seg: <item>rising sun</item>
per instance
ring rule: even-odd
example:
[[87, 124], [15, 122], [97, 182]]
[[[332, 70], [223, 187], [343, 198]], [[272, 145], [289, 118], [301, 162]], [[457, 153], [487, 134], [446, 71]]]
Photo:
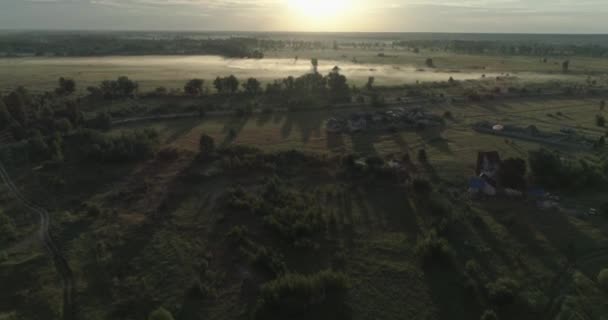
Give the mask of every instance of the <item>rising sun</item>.
[[324, 19], [337, 17], [345, 13], [349, 9], [348, 0], [290, 0], [288, 2], [290, 9], [300, 17], [308, 19]]

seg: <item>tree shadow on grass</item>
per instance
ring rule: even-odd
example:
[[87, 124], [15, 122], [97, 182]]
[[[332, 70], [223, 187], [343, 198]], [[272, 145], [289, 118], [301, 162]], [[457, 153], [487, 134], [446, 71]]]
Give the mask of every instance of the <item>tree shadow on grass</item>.
[[434, 302], [439, 315], [438, 319], [479, 319], [482, 312], [482, 307], [474, 294], [466, 289], [463, 275], [457, 270], [455, 266], [446, 262], [445, 264], [427, 266], [424, 271], [427, 284], [430, 289], [431, 296]]
[[195, 128], [204, 124], [206, 120], [198, 118], [196, 119], [192, 119], [180, 120], [179, 125], [169, 136], [166, 141], [167, 144], [171, 144], [181, 137], [187, 134]]
[[313, 137], [321, 137], [321, 130], [328, 116], [325, 112], [316, 110], [314, 111], [293, 111], [286, 114], [285, 122], [281, 131], [283, 138], [288, 138], [292, 130], [297, 128], [301, 135], [301, 141], [306, 143]]
[[237, 116], [229, 117], [223, 124], [222, 132], [225, 136], [224, 140], [218, 145], [221, 147], [225, 147], [232, 143], [239, 135], [243, 129], [250, 119], [250, 115], [245, 115], [243, 116]]
[[363, 195], [358, 198], [366, 198], [371, 209], [371, 213], [375, 216], [370, 218], [378, 221], [384, 229], [396, 232], [405, 232], [411, 235], [417, 234], [420, 229], [418, 224], [416, 215], [407, 198], [406, 192], [403, 188], [390, 185], [379, 186], [375, 185], [367, 185], [362, 191]]

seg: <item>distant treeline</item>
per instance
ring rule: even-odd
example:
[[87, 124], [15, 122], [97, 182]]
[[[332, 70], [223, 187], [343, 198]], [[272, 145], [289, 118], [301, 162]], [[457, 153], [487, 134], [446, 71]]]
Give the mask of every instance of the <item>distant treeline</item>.
[[197, 54], [219, 55], [234, 58], [263, 58], [263, 53], [257, 49], [259, 40], [252, 38], [246, 38], [198, 39], [181, 37], [167, 38], [132, 38], [109, 34], [89, 34], [85, 35], [73, 34], [45, 34], [37, 35], [9, 34], [0, 37], [0, 56], [70, 56], [74, 57], [91, 56], [124, 55], [190, 55]]
[[592, 44], [559, 44], [528, 42], [487, 41], [452, 40], [415, 40], [411, 41], [395, 41], [392, 46], [401, 47], [409, 47], [416, 51], [421, 49], [430, 50], [434, 50], [467, 54], [485, 54], [508, 55], [520, 55], [546, 57], [549, 56], [579, 56], [602, 57], [608, 56], [608, 46], [604, 46]]

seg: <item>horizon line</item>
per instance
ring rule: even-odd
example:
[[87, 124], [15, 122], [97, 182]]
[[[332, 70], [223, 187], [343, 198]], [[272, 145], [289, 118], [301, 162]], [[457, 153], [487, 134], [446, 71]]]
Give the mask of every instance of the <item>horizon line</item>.
[[78, 29], [74, 28], [48, 28], [44, 29], [38, 28], [4, 28], [0, 27], [0, 32], [93, 32], [147, 32], [170, 33], [176, 32], [191, 33], [246, 33], [250, 34], [263, 33], [307, 34], [471, 34], [473, 35], [478, 34], [493, 35], [491, 34], [504, 35], [564, 35], [568, 36], [575, 35], [581, 36], [588, 35], [608, 35], [608, 32], [603, 33], [597, 32], [579, 33], [575, 32], [505, 32], [500, 31], [492, 32], [447, 31], [300, 31], [278, 30], [240, 30], [200, 29], [140, 29], [136, 28], [132, 29], [92, 29], [82, 28]]

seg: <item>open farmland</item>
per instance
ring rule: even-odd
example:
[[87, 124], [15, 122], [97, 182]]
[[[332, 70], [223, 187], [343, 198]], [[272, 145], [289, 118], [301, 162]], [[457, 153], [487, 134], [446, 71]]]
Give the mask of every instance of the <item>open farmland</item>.
[[[527, 41], [537, 36], [496, 35], [504, 44], [486, 36], [441, 35], [295, 34], [245, 36], [169, 33], [90, 35], [32, 35], [3, 42], [0, 34], [0, 47], [7, 57], [0, 61], [0, 284], [0, 320], [66, 319], [235, 320], [478, 320], [512, 319], [533, 320], [603, 320], [608, 313], [608, 293], [598, 276], [608, 265], [608, 153], [607, 136], [608, 61], [593, 43], [595, 37], [545, 36], [532, 47]], [[191, 52], [216, 52], [225, 56], [195, 55]], [[74, 36], [88, 39], [72, 47]]]
[[[182, 119], [144, 122], [116, 127], [114, 131], [119, 132], [136, 128], [153, 128], [158, 130], [166, 143], [181, 148], [193, 151], [198, 150], [198, 140], [202, 133], [210, 135], [222, 146], [237, 144], [257, 147], [267, 151], [294, 150], [332, 155], [350, 153], [364, 155], [385, 155], [416, 152], [420, 149], [427, 149], [430, 158], [439, 171], [464, 179], [473, 173], [478, 150], [496, 150], [506, 157], [527, 157], [528, 151], [544, 146], [542, 144], [516, 139], [515, 144], [507, 144], [504, 137], [489, 135], [476, 132], [470, 129], [476, 122], [483, 121], [504, 124], [516, 124], [524, 127], [533, 125], [544, 131], [557, 133], [564, 128], [570, 128], [589, 138], [597, 139], [606, 132], [595, 125], [595, 116], [598, 112], [599, 99], [532, 99], [498, 102], [427, 105], [427, 109], [439, 116], [450, 110], [454, 119], [449, 119], [444, 129], [431, 129], [422, 132], [410, 131], [390, 132], [386, 130], [371, 130], [352, 134], [328, 133], [326, 129], [326, 120], [336, 117], [344, 117], [357, 112], [374, 112], [378, 109], [368, 108], [329, 109], [293, 112], [264, 113], [241, 117], [231, 116], [211, 116], [205, 119]], [[586, 156], [596, 157], [589, 152]], [[543, 147], [554, 147], [548, 144]]]

